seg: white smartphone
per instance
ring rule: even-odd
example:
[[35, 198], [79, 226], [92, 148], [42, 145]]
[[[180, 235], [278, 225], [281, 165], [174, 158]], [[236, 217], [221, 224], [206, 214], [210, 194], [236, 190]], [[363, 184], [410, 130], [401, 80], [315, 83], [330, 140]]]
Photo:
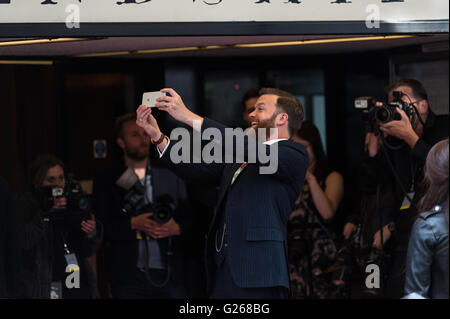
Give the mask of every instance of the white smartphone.
[[163, 96], [166, 96], [166, 94], [162, 92], [158, 91], [153, 91], [155, 92], [145, 92], [143, 95], [142, 104], [148, 107], [155, 107], [156, 102], [157, 103], [156, 99]]

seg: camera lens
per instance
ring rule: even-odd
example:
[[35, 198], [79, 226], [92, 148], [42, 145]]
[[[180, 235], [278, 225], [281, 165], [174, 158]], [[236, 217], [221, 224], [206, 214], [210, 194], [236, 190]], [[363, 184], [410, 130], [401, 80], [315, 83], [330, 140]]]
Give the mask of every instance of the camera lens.
[[377, 111], [375, 115], [377, 121], [382, 122], [380, 123], [385, 123], [390, 121], [390, 114], [389, 110], [385, 107], [384, 106], [377, 110]]
[[158, 223], [162, 224], [166, 223], [171, 219], [172, 215], [171, 209], [169, 206], [162, 204], [158, 205], [156, 205], [155, 209], [154, 218]]
[[87, 210], [89, 207], [89, 200], [87, 198], [83, 197], [81, 197], [78, 202], [78, 205], [79, 209], [83, 210]]

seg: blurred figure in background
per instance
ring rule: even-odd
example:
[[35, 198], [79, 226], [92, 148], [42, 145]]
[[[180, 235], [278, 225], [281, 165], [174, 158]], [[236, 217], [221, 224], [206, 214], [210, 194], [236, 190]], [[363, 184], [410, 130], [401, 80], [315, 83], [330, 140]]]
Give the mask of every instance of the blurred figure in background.
[[259, 96], [259, 89], [255, 88], [252, 88], [245, 93], [242, 99], [243, 111], [243, 118], [245, 122], [247, 124], [246, 128], [251, 126], [251, 120], [249, 116], [253, 111], [254, 111], [256, 102]]
[[335, 262], [337, 252], [334, 240], [335, 236], [331, 227], [331, 223], [344, 194], [344, 183], [342, 175], [338, 171], [333, 171], [329, 168], [322, 144], [319, 131], [311, 121], [305, 121], [293, 137], [293, 140], [304, 145], [308, 153], [310, 163], [306, 175], [306, 182], [288, 222], [288, 234], [289, 264], [291, 280], [291, 284], [295, 298], [332, 298], [337, 296], [336, 286], [332, 284], [331, 274], [326, 273], [327, 268]]
[[[155, 144], [143, 129], [136, 124], [136, 113], [128, 113], [117, 118], [115, 125], [116, 142], [123, 152], [122, 160], [113, 164], [95, 177], [93, 194], [95, 210], [105, 227], [105, 244], [102, 248], [101, 264], [105, 264], [101, 271], [106, 271], [107, 275], [101, 275], [113, 298], [118, 299], [179, 299], [187, 297], [186, 287], [187, 267], [187, 254], [191, 252], [192, 244], [191, 206], [187, 197], [185, 184], [167, 169], [158, 165], [157, 159], [151, 156], [150, 150], [156, 150], [150, 145]], [[162, 218], [159, 212], [166, 212]]]

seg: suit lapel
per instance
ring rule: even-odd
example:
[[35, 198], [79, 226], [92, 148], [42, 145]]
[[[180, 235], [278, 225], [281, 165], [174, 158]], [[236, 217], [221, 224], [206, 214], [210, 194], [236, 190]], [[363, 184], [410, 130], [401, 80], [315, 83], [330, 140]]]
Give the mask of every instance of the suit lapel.
[[233, 164], [227, 165], [224, 172], [225, 176], [221, 186], [221, 190], [218, 197], [218, 200], [215, 207], [214, 212], [213, 220], [212, 220], [210, 228], [210, 233], [214, 228], [216, 223], [219, 219], [218, 220], [218, 215], [221, 210], [223, 205], [224, 205], [224, 201], [228, 192], [231, 187], [231, 183], [233, 176], [236, 171], [243, 164], [235, 163]]

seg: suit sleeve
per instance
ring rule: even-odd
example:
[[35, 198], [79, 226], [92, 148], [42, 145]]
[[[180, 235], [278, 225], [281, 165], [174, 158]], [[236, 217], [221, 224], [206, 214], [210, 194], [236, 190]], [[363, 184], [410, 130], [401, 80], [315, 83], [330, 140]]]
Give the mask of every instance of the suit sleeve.
[[[239, 141], [236, 140], [236, 136], [233, 136], [233, 143], [230, 145], [226, 143], [225, 138], [227, 135], [226, 131], [227, 127], [210, 119], [205, 118], [202, 127], [202, 131], [209, 128], [215, 128], [220, 130], [221, 134], [222, 140], [217, 142], [222, 144], [223, 151], [226, 157], [232, 157], [234, 162], [241, 162], [245, 161], [249, 162], [256, 161], [260, 168], [260, 172], [270, 174], [288, 184], [295, 185], [297, 192], [301, 190], [308, 165], [309, 160], [306, 151], [303, 146], [299, 145], [299, 148], [294, 148], [280, 143], [276, 143], [269, 145], [259, 143], [252, 137], [244, 136], [243, 154], [239, 154]], [[257, 154], [251, 154], [256, 150]], [[275, 167], [270, 166], [275, 163]]]
[[216, 186], [220, 185], [220, 180], [222, 175], [224, 166], [223, 162], [221, 163], [212, 163], [208, 164], [202, 163], [193, 163], [192, 156], [189, 163], [174, 163], [171, 158], [171, 153], [174, 147], [177, 143], [181, 143], [181, 141], [177, 142], [178, 141], [171, 140], [169, 145], [160, 159], [164, 166], [168, 168], [173, 172], [179, 177], [184, 180], [201, 184], [205, 185]]

